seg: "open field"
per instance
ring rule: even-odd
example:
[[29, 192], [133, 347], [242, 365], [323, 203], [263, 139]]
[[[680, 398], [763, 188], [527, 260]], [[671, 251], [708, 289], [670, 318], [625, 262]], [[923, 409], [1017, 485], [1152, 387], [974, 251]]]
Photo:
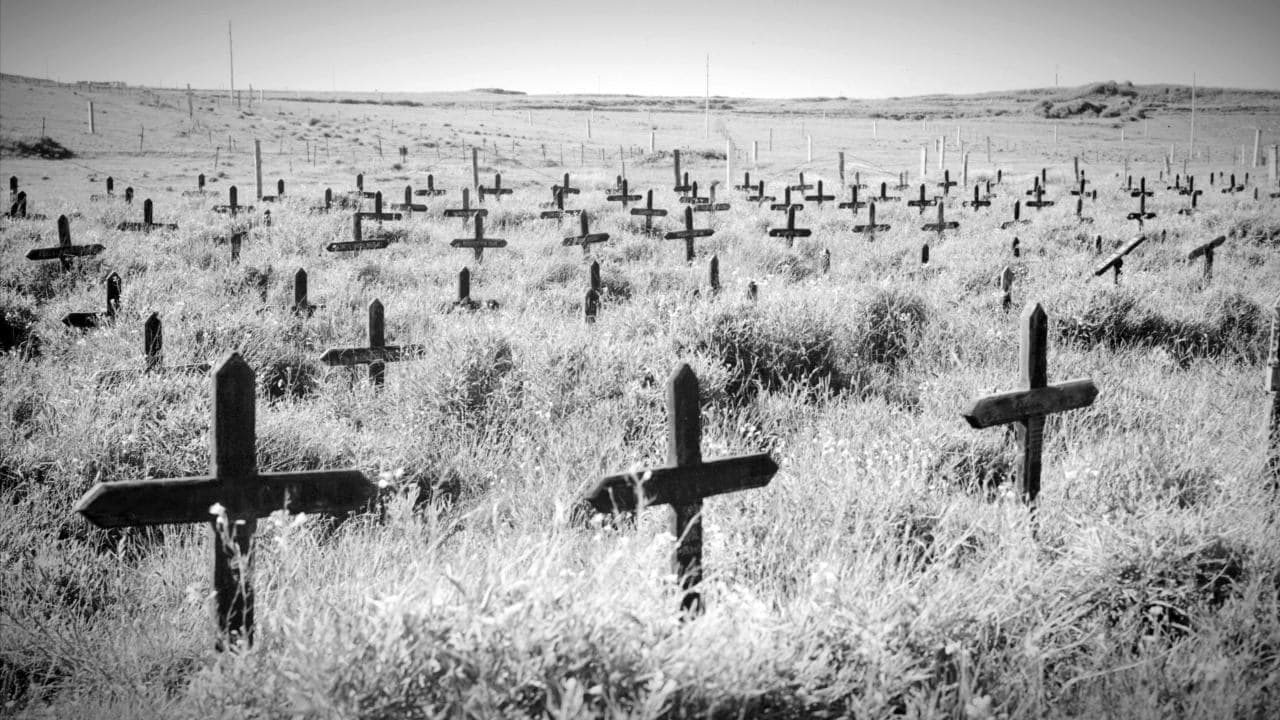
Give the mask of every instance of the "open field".
[[[1157, 177], [1173, 144], [1181, 174], [1190, 120], [1177, 98], [1160, 107], [1145, 93], [1146, 118], [1045, 119], [1030, 111], [1049, 91], [964, 98], [797, 102], [718, 99], [708, 133], [699, 100], [482, 94], [317, 98], [270, 92], [240, 108], [212, 93], [157, 93], [53, 86], [7, 76], [0, 80], [0, 177], [16, 176], [39, 220], [0, 220], [0, 308], [21, 344], [0, 357], [0, 713], [36, 717], [1117, 717], [1274, 717], [1280, 714], [1280, 536], [1266, 454], [1268, 332], [1280, 294], [1280, 205], [1263, 169], [1241, 163], [1259, 126], [1266, 146], [1278, 142], [1278, 94], [1223, 95], [1196, 116], [1198, 212]], [[257, 636], [252, 649], [215, 652], [209, 530], [191, 525], [111, 532], [93, 528], [71, 508], [94, 483], [205, 474], [209, 464], [209, 377], [142, 372], [143, 322], [154, 312], [164, 321], [165, 365], [218, 362], [234, 350], [257, 371], [258, 464], [264, 471], [356, 467], [383, 486], [376, 510], [342, 522], [280, 514], [259, 522], [256, 546]], [[704, 518], [706, 615], [681, 623], [665, 508], [645, 509], [632, 524], [576, 516], [579, 497], [604, 475], [666, 462], [665, 380], [683, 361], [701, 381], [704, 458], [768, 451], [781, 468], [768, 487], [707, 499]], [[786, 219], [725, 186], [748, 172], [776, 195], [801, 172], [844, 200], [836, 160], [874, 186], [906, 172], [914, 196], [924, 144], [931, 195], [941, 177], [933, 140], [947, 135], [947, 169], [960, 180], [957, 132], [969, 151], [969, 184], [1004, 177], [988, 210], [963, 208], [973, 188], [952, 189], [945, 213], [961, 225], [941, 239], [920, 229], [937, 211], [881, 202], [875, 241], [851, 232], [868, 214], [807, 203], [797, 222], [814, 232], [791, 246], [767, 233]], [[1049, 382], [1089, 376], [1101, 391], [1093, 405], [1047, 418], [1042, 495], [1034, 524], [1015, 490], [1012, 432], [970, 429], [960, 413], [975, 397], [1018, 386], [1018, 309], [1035, 302], [1049, 314]], [[447, 193], [401, 223], [406, 239], [353, 257], [322, 250], [352, 234], [350, 213], [310, 214], [325, 190], [353, 191], [357, 172], [391, 203], [432, 176]], [[647, 235], [605, 195], [623, 169], [633, 192], [653, 191], [663, 230], [679, 226], [670, 150], [678, 148], [689, 175], [733, 209], [694, 221], [715, 230], [686, 264], [683, 244]], [[318, 361], [325, 349], [364, 345], [368, 303], [385, 305], [388, 344], [423, 345], [410, 360], [387, 364], [385, 387]], [[471, 184], [471, 147], [480, 147], [480, 183], [515, 189], [502, 202], [486, 199], [485, 233], [509, 241], [477, 261], [448, 241], [472, 236], [472, 223], [441, 216]], [[264, 186], [287, 181], [269, 228], [210, 212], [233, 184], [255, 206], [253, 139], [262, 141]], [[1137, 201], [1121, 191], [1125, 158], [1152, 190], [1147, 242], [1126, 258], [1119, 284], [1093, 274], [1103, 257], [1135, 235]], [[579, 225], [537, 218], [565, 171], [582, 192], [566, 201], [612, 238], [586, 253], [561, 244]], [[107, 248], [72, 265], [24, 260], [27, 250], [55, 243], [57, 215], [69, 214], [73, 241]], [[104, 276], [116, 271], [124, 286], [116, 322], [84, 333], [62, 327], [63, 315], [102, 308]], [[1021, 211], [1028, 224], [1000, 229], [1043, 167], [1053, 208]], [[124, 233], [115, 225], [140, 218], [143, 197], [178, 231]], [[13, 145], [37, 139], [43, 133], [76, 154], [61, 161], [14, 153]], [[301, 321], [290, 312], [294, 270], [306, 268], [315, 315]], [[600, 262], [603, 291], [598, 322], [582, 322], [590, 260]], [[498, 310], [449, 312], [461, 268], [471, 268], [471, 296]], [[1082, 225], [1068, 192], [1076, 156], [1098, 197], [1084, 201]], [[1223, 234], [1208, 287], [1188, 250]], [[1226, 195], [1208, 173], [1251, 175], [1246, 192]], [[109, 175], [136, 200], [90, 202]], [[1014, 309], [1005, 313], [993, 279], [1009, 265]], [[136, 379], [98, 387], [96, 372], [132, 369]], [[238, 262], [222, 239], [236, 228], [247, 232]], [[723, 292], [709, 292], [706, 267], [717, 255]], [[97, 133], [87, 133], [86, 101], [95, 101]], [[202, 172], [210, 194], [188, 196]]]

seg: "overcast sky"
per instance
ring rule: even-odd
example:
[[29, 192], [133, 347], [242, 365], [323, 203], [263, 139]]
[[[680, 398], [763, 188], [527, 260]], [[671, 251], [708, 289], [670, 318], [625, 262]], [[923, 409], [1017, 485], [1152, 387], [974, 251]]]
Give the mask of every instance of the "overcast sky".
[[712, 94], [771, 97], [825, 96], [878, 97], [1052, 86], [1056, 67], [1062, 86], [1102, 80], [1189, 83], [1194, 72], [1201, 85], [1280, 89], [1280, 0], [878, 0], [595, 1], [563, 0], [366, 0], [338, 3], [327, 0], [200, 0], [0, 0], [0, 72], [65, 80], [119, 80], [137, 84], [226, 88], [229, 82], [227, 21], [233, 22], [236, 86], [294, 90], [428, 91], [499, 87], [535, 93], [617, 93], [702, 95], [706, 55], [710, 54]]

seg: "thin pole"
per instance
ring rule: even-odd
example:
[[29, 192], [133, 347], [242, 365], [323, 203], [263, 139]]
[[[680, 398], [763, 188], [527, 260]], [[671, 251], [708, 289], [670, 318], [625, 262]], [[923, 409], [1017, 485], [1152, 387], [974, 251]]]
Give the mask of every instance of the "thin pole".
[[234, 102], [234, 63], [233, 54], [232, 31], [231, 21], [229, 19], [228, 22], [229, 63], [230, 78], [229, 93], [229, 99]]
[[1196, 76], [1193, 72], [1193, 80], [1191, 90], [1191, 108], [1190, 131], [1190, 135], [1188, 155], [1188, 160], [1194, 161], [1195, 122], [1196, 96]]
[[710, 130], [709, 107], [709, 53], [706, 56], [706, 75], [705, 98], [704, 104], [705, 126], [705, 131], [706, 139], [709, 139]]

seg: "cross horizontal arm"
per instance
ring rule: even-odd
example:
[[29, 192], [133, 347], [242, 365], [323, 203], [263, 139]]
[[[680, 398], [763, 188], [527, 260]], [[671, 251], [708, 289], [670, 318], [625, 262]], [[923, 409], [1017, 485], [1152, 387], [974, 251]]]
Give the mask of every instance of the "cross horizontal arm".
[[[234, 489], [214, 476], [99, 483], [89, 490], [76, 504], [75, 510], [95, 525], [102, 528], [147, 525], [196, 523], [211, 520], [210, 508], [218, 502], [240, 516], [264, 517], [280, 509], [293, 513], [334, 513], [357, 509], [373, 497], [376, 489], [363, 473], [354, 469], [263, 473], [244, 483], [237, 483]], [[233, 497], [239, 491], [242, 497]]]
[[1005, 424], [1034, 416], [1042, 416], [1051, 413], [1075, 409], [1092, 405], [1099, 391], [1091, 379], [1076, 379], [1038, 389], [1013, 391], [987, 396], [977, 400], [961, 414], [972, 428], [979, 429]]
[[58, 259], [62, 257], [81, 256], [91, 256], [101, 253], [106, 247], [100, 244], [91, 244], [93, 245], [64, 246], [34, 249], [26, 253], [26, 258], [32, 260], [41, 260]]
[[405, 355], [415, 355], [425, 352], [424, 346], [418, 345], [407, 345], [405, 346], [395, 346], [330, 349], [323, 354], [320, 359], [323, 364], [344, 366], [364, 364], [368, 364], [376, 361], [393, 362], [401, 360]]
[[[647, 505], [688, 505], [714, 495], [766, 486], [779, 468], [769, 454], [754, 454], [721, 459], [690, 466], [656, 468], [648, 472], [649, 476], [643, 483], [642, 491]], [[635, 475], [624, 473], [603, 478], [584, 498], [598, 511], [604, 513], [632, 511], [638, 507]]]

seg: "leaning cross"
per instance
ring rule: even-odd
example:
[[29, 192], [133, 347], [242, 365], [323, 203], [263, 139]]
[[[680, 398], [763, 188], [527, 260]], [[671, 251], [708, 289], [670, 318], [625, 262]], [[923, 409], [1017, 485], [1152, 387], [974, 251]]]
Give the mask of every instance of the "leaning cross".
[[1118, 284], [1124, 262], [1123, 258], [1143, 243], [1146, 239], [1146, 235], [1140, 235], [1132, 240], [1126, 245], [1111, 256], [1101, 265], [1095, 271], [1095, 276], [1100, 276], [1108, 270], [1112, 270], [1114, 283]]
[[579, 236], [564, 237], [561, 244], [566, 247], [574, 245], [581, 245], [584, 256], [588, 253], [590, 245], [594, 243], [600, 243], [608, 241], [611, 236], [607, 233], [600, 233], [592, 234], [589, 230], [589, 222], [587, 213], [583, 212], [579, 215], [580, 221], [580, 232]]
[[605, 199], [609, 202], [620, 202], [625, 211], [629, 203], [635, 201], [639, 200], [641, 196], [630, 194], [629, 191], [628, 180], [622, 179], [620, 185], [620, 193], [616, 194], [607, 195]]
[[668, 214], [666, 209], [655, 209], [653, 206], [653, 190], [651, 189], [646, 192], [646, 204], [645, 208], [634, 208], [630, 210], [630, 214], [634, 216], [643, 216], [645, 220], [644, 228], [646, 233], [653, 233], [652, 221], [653, 217], [664, 217]]
[[1215, 250], [1227, 240], [1226, 236], [1222, 235], [1193, 249], [1187, 256], [1188, 261], [1194, 260], [1200, 257], [1204, 257], [1203, 272], [1203, 283], [1206, 287], [1212, 279], [1212, 275]]
[[368, 346], [364, 347], [328, 349], [320, 358], [321, 362], [329, 366], [345, 366], [368, 365], [369, 381], [375, 385], [383, 385], [385, 378], [385, 363], [404, 360], [407, 355], [421, 354], [425, 349], [421, 345], [388, 346], [385, 342], [384, 308], [380, 300], [375, 299], [368, 306]]
[[113, 272], [105, 278], [106, 292], [105, 313], [79, 312], [68, 313], [62, 320], [65, 326], [83, 329], [97, 327], [100, 323], [113, 321], [119, 307], [122, 285], [122, 281], [119, 273]]
[[697, 376], [687, 364], [682, 364], [668, 381], [667, 408], [669, 420], [668, 464], [662, 467], [604, 477], [584, 498], [598, 513], [633, 512], [642, 506], [671, 505], [671, 531], [677, 541], [672, 566], [679, 582], [681, 611], [693, 615], [701, 613], [705, 607], [698, 588], [703, 578], [702, 505], [704, 499], [711, 496], [766, 486], [779, 468], [768, 453], [737, 456], [704, 462], [701, 452], [701, 424]]
[[72, 257], [93, 256], [102, 252], [105, 248], [102, 244], [78, 245], [72, 244], [68, 217], [64, 215], [58, 217], [57, 224], [59, 242], [57, 246], [33, 249], [26, 254], [27, 260], [40, 260], [59, 259], [64, 270], [70, 270]]
[[294, 513], [344, 513], [364, 507], [375, 493], [375, 486], [356, 469], [285, 472], [260, 472], [256, 463], [255, 374], [238, 353], [231, 353], [212, 374], [212, 418], [210, 432], [210, 470], [205, 476], [98, 483], [77, 502], [75, 510], [99, 528], [210, 522], [214, 537], [214, 567], [215, 617], [219, 633], [218, 647], [243, 641], [253, 643], [254, 595], [251, 581], [253, 558], [252, 541], [258, 519], [281, 509]]
[[1017, 465], [1020, 496], [1034, 509], [1040, 489], [1045, 415], [1085, 407], [1093, 403], [1099, 392], [1091, 379], [1076, 379], [1053, 385], [1047, 383], [1047, 315], [1039, 303], [1027, 305], [1021, 317], [1020, 368], [1022, 389], [983, 397], [974, 401], [962, 414], [971, 427], [978, 429], [1014, 423], [1020, 456]]
[[792, 206], [788, 211], [786, 227], [782, 228], [771, 228], [768, 233], [770, 237], [782, 237], [786, 238], [788, 248], [792, 247], [796, 237], [808, 237], [812, 235], [812, 230], [808, 228], [796, 228], [796, 207]]
[[681, 231], [670, 231], [665, 234], [664, 239], [681, 239], [685, 241], [686, 247], [686, 261], [691, 262], [694, 258], [694, 238], [711, 236], [715, 231], [710, 228], [695, 229], [693, 225], [693, 215], [691, 207], [686, 206], [684, 220], [685, 229]]
[[475, 260], [478, 262], [482, 261], [483, 251], [487, 248], [502, 248], [507, 246], [507, 241], [504, 239], [484, 237], [484, 225], [483, 216], [477, 215], [474, 224], [474, 238], [463, 238], [451, 240], [450, 246], [456, 248], [469, 248], [473, 250]]

